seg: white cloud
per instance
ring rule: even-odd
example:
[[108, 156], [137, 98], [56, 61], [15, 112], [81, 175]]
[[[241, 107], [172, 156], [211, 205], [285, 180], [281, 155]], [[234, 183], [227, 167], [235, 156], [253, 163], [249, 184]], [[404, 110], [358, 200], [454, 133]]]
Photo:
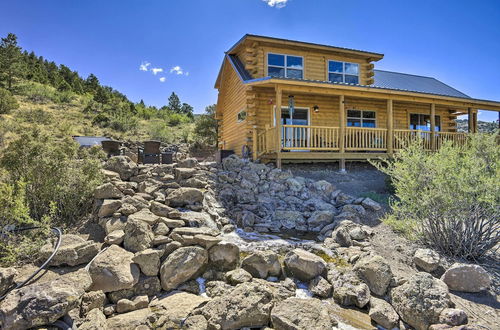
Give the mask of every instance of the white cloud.
[[152, 64], [151, 63], [147, 62], [142, 62], [139, 68], [142, 71], [148, 71], [148, 67]]
[[285, 7], [287, 4], [288, 0], [261, 0], [267, 3], [270, 7], [281, 8]]
[[163, 72], [163, 69], [161, 68], [151, 68], [151, 72], [155, 75], [158, 73]]
[[159, 78], [160, 82], [165, 82], [166, 80], [166, 78], [165, 77], [161, 77]]
[[170, 73], [174, 73], [178, 75], [182, 75], [184, 73], [182, 68], [179, 66], [175, 66], [170, 69]]

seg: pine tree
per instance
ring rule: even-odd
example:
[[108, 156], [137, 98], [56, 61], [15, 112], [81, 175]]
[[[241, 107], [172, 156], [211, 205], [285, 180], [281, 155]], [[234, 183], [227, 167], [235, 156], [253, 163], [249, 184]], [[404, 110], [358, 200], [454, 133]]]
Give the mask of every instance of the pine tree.
[[21, 76], [21, 48], [17, 44], [17, 37], [14, 33], [9, 33], [6, 38], [1, 38], [0, 49], [0, 81], [7, 81], [7, 88], [12, 91], [12, 85], [15, 78]]
[[100, 89], [100, 84], [98, 79], [94, 74], [90, 74], [86, 80], [85, 81], [85, 90], [86, 92], [95, 93]]
[[172, 111], [176, 113], [181, 113], [181, 103], [179, 98], [173, 91], [172, 93], [168, 99], [168, 108]]
[[192, 118], [194, 117], [193, 112], [193, 107], [190, 105], [186, 103], [183, 103], [181, 107], [181, 113], [186, 115], [190, 118]]

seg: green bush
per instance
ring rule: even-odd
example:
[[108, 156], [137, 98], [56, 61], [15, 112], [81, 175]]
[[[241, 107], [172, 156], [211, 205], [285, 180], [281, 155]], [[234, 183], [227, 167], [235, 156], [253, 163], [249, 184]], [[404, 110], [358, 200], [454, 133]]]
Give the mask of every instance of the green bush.
[[167, 126], [165, 122], [156, 120], [157, 121], [152, 122], [149, 129], [149, 134], [151, 138], [151, 139], [160, 141], [166, 143], [172, 143], [174, 140], [174, 134], [172, 133], [172, 129], [168, 126]]
[[138, 126], [138, 122], [137, 118], [134, 117], [129, 115], [113, 115], [111, 116], [110, 117], [109, 128], [110, 128], [117, 131], [124, 132], [130, 132], [130, 131], [134, 132], [136, 131]]
[[10, 111], [18, 108], [19, 106], [18, 102], [10, 92], [4, 89], [0, 88], [0, 114], [5, 114], [10, 113]]
[[217, 122], [215, 118], [216, 104], [205, 107], [205, 113], [197, 118], [195, 125], [195, 133], [198, 138], [198, 141], [209, 146], [215, 146], [217, 141]]
[[79, 153], [78, 145], [70, 138], [57, 139], [48, 133], [42, 132], [37, 127], [23, 133], [20, 137], [9, 144], [0, 158], [0, 166], [7, 171], [7, 183], [15, 186], [21, 182], [25, 183], [25, 198], [29, 211], [30, 217], [36, 221], [40, 221], [45, 216], [51, 215], [56, 223], [66, 225], [73, 223], [77, 219], [88, 213], [92, 204], [93, 189], [101, 182], [100, 163], [97, 155], [89, 153]]
[[383, 165], [377, 167], [390, 176], [395, 189], [396, 201], [392, 203], [392, 212], [390, 223], [401, 222], [396, 225], [401, 231], [414, 232], [417, 238], [427, 245], [450, 256], [472, 259], [478, 258], [493, 250], [497, 249], [500, 242], [500, 149], [496, 142], [496, 135], [474, 135], [465, 147], [455, 147], [450, 144], [445, 144], [435, 153], [426, 153], [418, 142], [401, 151], [392, 161], [388, 161]]

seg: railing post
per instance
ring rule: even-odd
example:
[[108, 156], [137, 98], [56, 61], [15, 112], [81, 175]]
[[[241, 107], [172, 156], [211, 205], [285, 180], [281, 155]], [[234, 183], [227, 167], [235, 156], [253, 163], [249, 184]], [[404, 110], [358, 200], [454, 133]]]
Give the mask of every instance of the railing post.
[[388, 119], [387, 126], [387, 151], [390, 156], [394, 155], [393, 154], [393, 143], [394, 139], [393, 122], [393, 100], [388, 98], [387, 103], [387, 121]]
[[280, 156], [282, 145], [281, 147], [282, 141], [281, 142], [282, 136], [281, 138], [282, 130], [281, 117], [282, 95], [282, 89], [280, 86], [276, 86], [276, 103], [275, 107], [276, 107], [275, 111], [276, 125], [276, 166], [281, 169], [281, 154]]
[[472, 108], [468, 108], [467, 110], [468, 114], [468, 133], [472, 133], [473, 128], [473, 124], [472, 120], [473, 122], [472, 113]]
[[436, 104], [432, 103], [430, 109], [430, 127], [431, 131], [430, 135], [431, 141], [431, 150], [434, 151], [436, 150], [436, 141], [435, 136], [436, 138], [435, 131], [435, 105]]
[[257, 126], [255, 125], [253, 125], [252, 135], [253, 143], [253, 160], [256, 161], [257, 159], [258, 149], [257, 132]]
[[341, 172], [345, 172], [345, 158], [343, 157], [345, 152], [345, 129], [346, 125], [345, 116], [345, 102], [344, 104], [345, 99], [344, 95], [340, 95], [339, 98], [339, 150], [342, 156], [340, 160], [340, 170]]

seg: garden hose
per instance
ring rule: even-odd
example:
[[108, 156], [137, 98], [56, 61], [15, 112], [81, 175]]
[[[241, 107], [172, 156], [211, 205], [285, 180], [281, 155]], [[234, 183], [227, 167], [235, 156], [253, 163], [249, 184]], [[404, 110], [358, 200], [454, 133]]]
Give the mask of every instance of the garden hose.
[[[27, 284], [49, 264], [59, 249], [61, 244], [62, 236], [62, 230], [56, 227], [52, 227], [52, 232], [58, 236], [57, 241], [55, 245], [54, 250], [47, 260], [31, 275], [27, 279], [13, 287], [7, 290], [3, 296], [0, 296], [0, 301], [4, 299], [10, 291], [21, 288]], [[40, 225], [35, 227], [29, 227], [7, 230], [10, 232], [19, 232], [36, 229], [41, 229]]]

